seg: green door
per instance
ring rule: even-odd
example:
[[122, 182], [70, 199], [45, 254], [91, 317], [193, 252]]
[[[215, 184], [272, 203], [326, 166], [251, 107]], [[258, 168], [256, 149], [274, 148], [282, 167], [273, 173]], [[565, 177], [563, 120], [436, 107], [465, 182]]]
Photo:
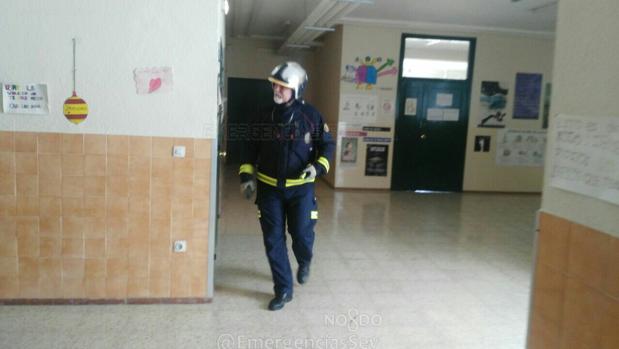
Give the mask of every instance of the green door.
[[262, 111], [273, 104], [273, 93], [270, 82], [264, 79], [228, 78], [228, 116], [226, 138], [227, 164], [239, 164], [241, 149], [246, 139], [240, 139], [239, 135], [246, 136], [246, 128], [249, 122], [254, 118]]
[[399, 114], [396, 120], [392, 189], [397, 190], [461, 191], [462, 187], [468, 118], [468, 81], [401, 78], [399, 105]]

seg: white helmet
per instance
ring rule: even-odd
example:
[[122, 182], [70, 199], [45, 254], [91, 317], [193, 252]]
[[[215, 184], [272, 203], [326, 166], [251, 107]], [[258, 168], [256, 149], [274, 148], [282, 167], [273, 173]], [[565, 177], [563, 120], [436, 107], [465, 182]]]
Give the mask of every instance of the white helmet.
[[271, 82], [294, 90], [294, 98], [299, 99], [302, 95], [307, 85], [308, 79], [305, 69], [297, 62], [287, 62], [276, 66], [268, 78], [268, 80]]

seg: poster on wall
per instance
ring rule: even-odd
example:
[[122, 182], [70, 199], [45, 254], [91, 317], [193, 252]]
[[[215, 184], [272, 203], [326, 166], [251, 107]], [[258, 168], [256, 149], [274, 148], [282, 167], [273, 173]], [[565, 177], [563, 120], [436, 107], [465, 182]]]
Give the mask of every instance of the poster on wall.
[[517, 73], [516, 78], [513, 119], [539, 119], [539, 111], [541, 94], [542, 78], [542, 74], [521, 73]]
[[482, 81], [480, 101], [480, 110], [478, 127], [497, 128], [505, 128], [505, 118], [506, 114], [505, 110], [507, 102], [508, 89], [502, 88], [500, 82], [494, 81]]
[[549, 151], [552, 157], [552, 165], [550, 165], [550, 185], [556, 188], [577, 193], [619, 205], [619, 162], [616, 157], [619, 152], [619, 142], [617, 142], [617, 133], [619, 129], [619, 117], [587, 117], [567, 115], [559, 115], [556, 119], [553, 138], [555, 140], [553, 146]]
[[341, 144], [342, 144], [341, 149], [341, 160], [340, 158], [342, 164], [348, 164], [352, 165], [357, 163], [357, 153], [358, 139], [351, 137], [343, 137]]
[[367, 135], [367, 132], [362, 130], [363, 127], [362, 124], [352, 124], [344, 122], [338, 122], [336, 133], [336, 134], [340, 136], [355, 137], [362, 137]]
[[138, 68], [134, 69], [134, 78], [137, 94], [142, 94], [165, 93], [172, 91], [173, 83], [173, 73], [171, 67], [154, 67], [152, 68]]
[[496, 164], [502, 166], [520, 166], [541, 167], [544, 163], [544, 155], [546, 143], [546, 131], [542, 130], [513, 130], [502, 130], [497, 133], [497, 141]]
[[387, 176], [388, 152], [389, 145], [385, 144], [366, 144], [366, 155], [365, 176]]
[[394, 100], [390, 98], [383, 98], [381, 103], [382, 113], [388, 116], [393, 116], [394, 110]]
[[542, 126], [543, 130], [548, 128], [548, 121], [550, 108], [550, 104], [552, 92], [552, 84], [550, 83], [546, 83], [545, 88], [543, 103], [543, 110], [542, 115], [543, 119]]
[[356, 84], [356, 88], [370, 90], [378, 83], [380, 77], [391, 75], [397, 76], [398, 68], [394, 66], [395, 60], [391, 58], [387, 58], [366, 56], [365, 58], [356, 57], [354, 64], [346, 64], [344, 73], [341, 79], [342, 81]]
[[43, 84], [20, 84], [2, 83], [2, 99], [3, 111], [4, 113], [27, 114], [35, 114], [40, 115], [49, 113], [47, 89], [47, 85]]
[[377, 118], [377, 114], [378, 96], [374, 95], [360, 95], [344, 94], [341, 96], [340, 115], [340, 119], [345, 122], [350, 123], [363, 123], [368, 124], [375, 123]]
[[417, 106], [417, 98], [406, 98], [405, 103], [405, 109], [404, 114], [407, 116], [416, 116]]

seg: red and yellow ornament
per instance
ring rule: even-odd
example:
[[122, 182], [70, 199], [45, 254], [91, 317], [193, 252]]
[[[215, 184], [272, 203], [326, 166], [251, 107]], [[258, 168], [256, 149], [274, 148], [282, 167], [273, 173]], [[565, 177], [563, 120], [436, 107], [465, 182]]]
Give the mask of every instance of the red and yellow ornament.
[[82, 98], [78, 97], [74, 90], [72, 96], [70, 97], [64, 102], [63, 109], [65, 117], [71, 122], [75, 124], [79, 124], [85, 120], [88, 114], [88, 105]]

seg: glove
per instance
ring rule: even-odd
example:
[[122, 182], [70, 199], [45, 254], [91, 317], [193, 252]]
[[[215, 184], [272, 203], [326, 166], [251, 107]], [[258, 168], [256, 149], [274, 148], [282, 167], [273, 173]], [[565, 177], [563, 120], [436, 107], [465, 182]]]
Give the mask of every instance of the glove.
[[310, 164], [304, 169], [300, 177], [303, 179], [308, 180], [312, 180], [316, 178], [317, 172], [316, 168], [312, 165]]
[[240, 187], [240, 191], [243, 196], [248, 200], [250, 200], [256, 190], [256, 183], [253, 179], [248, 181], [241, 183]]

